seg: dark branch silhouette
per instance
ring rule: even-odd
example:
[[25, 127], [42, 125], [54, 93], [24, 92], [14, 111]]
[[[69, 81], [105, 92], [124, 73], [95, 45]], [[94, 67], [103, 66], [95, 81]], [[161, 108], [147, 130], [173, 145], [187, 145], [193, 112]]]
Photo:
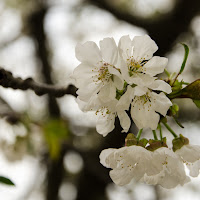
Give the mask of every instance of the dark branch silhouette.
[[46, 94], [49, 94], [55, 97], [61, 97], [67, 94], [70, 94], [74, 96], [78, 96], [76, 94], [76, 90], [75, 86], [71, 85], [70, 85], [66, 87], [60, 87], [43, 83], [39, 83], [35, 82], [32, 78], [28, 78], [24, 80], [18, 77], [18, 78], [13, 77], [12, 73], [2, 68], [0, 68], [0, 85], [6, 88], [18, 89], [23, 90], [28, 90], [28, 89], [32, 90], [39, 96]]

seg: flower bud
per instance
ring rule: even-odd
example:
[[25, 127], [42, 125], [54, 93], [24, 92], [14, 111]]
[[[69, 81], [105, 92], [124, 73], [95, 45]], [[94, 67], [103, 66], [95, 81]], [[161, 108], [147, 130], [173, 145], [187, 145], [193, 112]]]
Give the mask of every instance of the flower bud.
[[173, 150], [174, 152], [179, 149], [181, 149], [182, 146], [189, 144], [189, 139], [185, 137], [184, 137], [181, 133], [179, 138], [172, 139], [174, 140], [172, 142], [173, 146]]
[[125, 141], [125, 146], [128, 146], [137, 145], [137, 139], [133, 133], [129, 133], [126, 138]]

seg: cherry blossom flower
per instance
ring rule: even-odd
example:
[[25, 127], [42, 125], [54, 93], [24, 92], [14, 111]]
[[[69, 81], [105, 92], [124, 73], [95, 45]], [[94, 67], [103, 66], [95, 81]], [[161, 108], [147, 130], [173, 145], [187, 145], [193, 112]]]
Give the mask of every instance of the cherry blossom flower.
[[118, 106], [118, 105], [121, 101], [116, 100], [118, 99], [114, 99], [108, 102], [104, 102], [100, 99], [98, 95], [94, 95], [91, 99], [92, 100], [87, 102], [81, 101], [78, 97], [77, 102], [78, 104], [80, 109], [83, 111], [96, 111], [96, 114], [98, 117], [96, 125], [97, 132], [105, 136], [114, 129], [115, 125], [115, 119], [118, 115], [118, 117], [120, 121], [120, 125], [122, 126], [123, 130], [123, 132], [127, 132], [129, 130], [131, 122], [129, 117], [126, 112], [127, 108], [126, 107]]
[[175, 187], [178, 185], [183, 185], [188, 182], [190, 180], [188, 176], [186, 176], [184, 166], [182, 162], [176, 154], [171, 150], [165, 147], [161, 147], [154, 151], [153, 154], [152, 162], [156, 163], [155, 164], [154, 167], [154, 171], [160, 172], [150, 176], [147, 174], [145, 174], [142, 180], [144, 182], [148, 184], [154, 185], [158, 184], [165, 188], [170, 189]]
[[[156, 78], [154, 77], [146, 76], [147, 80], [144, 82], [139, 86], [131, 87], [130, 84], [127, 88], [127, 90], [124, 94], [120, 99], [119, 107], [120, 106], [125, 106], [125, 104], [127, 108], [131, 103], [131, 114], [132, 118], [136, 125], [139, 129], [146, 128], [150, 127], [154, 131], [157, 127], [160, 117], [159, 113], [165, 116], [169, 108], [172, 104], [170, 100], [169, 100], [163, 92], [164, 92], [169, 93], [171, 92], [171, 86], [169, 85], [165, 82], [161, 80], [156, 80]], [[159, 93], [157, 93], [152, 90], [162, 91], [164, 91]]]
[[138, 181], [143, 177], [145, 173], [149, 168], [149, 164], [151, 164], [152, 154], [153, 153], [149, 151], [142, 147], [132, 145], [134, 146], [127, 147], [123, 147], [119, 149], [107, 149], [102, 151], [100, 155], [100, 160], [101, 164], [108, 168], [113, 168], [110, 172], [110, 176], [114, 183], [121, 186], [125, 185], [130, 183], [132, 179]]
[[122, 78], [118, 68], [116, 67], [118, 56], [118, 50], [115, 42], [113, 38], [104, 38], [100, 43], [100, 50], [95, 42], [89, 41], [82, 45], [80, 44], [77, 45], [75, 50], [77, 59], [82, 63], [74, 70], [72, 77], [75, 79], [75, 84], [78, 89], [77, 93], [82, 101], [87, 101], [95, 94], [99, 93], [103, 100], [114, 99], [116, 95], [116, 88], [122, 89], [124, 82]]
[[134, 37], [132, 41], [131, 40], [129, 36], [128, 35], [126, 36], [122, 36], [120, 40], [118, 45], [120, 57], [122, 58], [120, 61], [120, 67], [123, 77], [128, 84], [133, 84], [140, 85], [138, 84], [142, 81], [143, 83], [146, 79], [144, 78], [146, 74], [150, 75], [152, 77], [163, 72], [165, 67], [166, 67], [168, 60], [167, 58], [163, 57], [156, 56], [152, 57], [154, 53], [158, 50], [158, 48], [155, 42], [147, 35]]
[[183, 145], [180, 149], [176, 150], [175, 153], [180, 156], [180, 157], [190, 171], [190, 176], [195, 177], [197, 177], [199, 175], [200, 165], [200, 146], [198, 145], [194, 145], [186, 144], [188, 145]]
[[178, 184], [183, 185], [189, 181], [189, 177], [186, 176], [183, 163], [179, 158], [173, 151], [165, 147], [162, 147], [154, 151], [150, 151], [142, 147], [133, 145], [128, 147], [123, 147], [119, 149], [107, 149], [102, 151], [100, 155], [100, 160], [101, 164], [108, 168], [112, 169], [110, 172], [110, 176], [114, 183], [121, 186], [128, 184], [133, 180], [141, 182], [144, 182], [148, 184], [156, 185], [158, 184], [167, 189], [176, 187]]

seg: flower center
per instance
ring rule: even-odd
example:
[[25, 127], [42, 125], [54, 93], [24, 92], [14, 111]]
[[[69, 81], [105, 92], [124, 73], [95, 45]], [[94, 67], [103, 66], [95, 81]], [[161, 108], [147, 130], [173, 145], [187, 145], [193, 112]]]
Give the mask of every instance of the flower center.
[[128, 59], [127, 58], [127, 63], [129, 71], [129, 75], [132, 76], [136, 73], [143, 73], [144, 70], [145, 72], [145, 69], [143, 67], [146, 62], [146, 61], [137, 62], [132, 58]]
[[112, 75], [111, 73], [110, 75], [108, 68], [109, 64], [108, 63], [104, 63], [104, 65], [100, 67], [101, 68], [97, 71], [99, 72], [98, 80], [102, 80], [104, 83], [104, 81], [108, 82], [110, 79]]
[[[148, 109], [146, 110], [150, 111], [152, 105], [152, 101], [153, 101], [155, 100], [151, 98], [148, 94], [148, 92], [144, 95], [140, 96], [136, 96], [135, 99], [135, 104], [136, 102], [139, 108], [139, 110], [143, 109], [142, 110]], [[133, 107], [135, 106], [133, 103]]]
[[104, 83], [105, 83], [109, 82], [113, 75], [111, 74], [110, 73], [108, 69], [108, 66], [112, 66], [111, 65], [107, 63], [103, 63], [103, 64], [102, 66], [98, 68], [96, 66], [95, 70], [97, 70], [98, 74], [94, 76], [93, 77], [94, 82], [98, 82], [100, 81]]

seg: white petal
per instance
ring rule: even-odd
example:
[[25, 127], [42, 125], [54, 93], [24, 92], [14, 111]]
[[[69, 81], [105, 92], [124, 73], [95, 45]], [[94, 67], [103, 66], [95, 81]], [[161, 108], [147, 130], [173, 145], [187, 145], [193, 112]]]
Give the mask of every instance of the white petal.
[[115, 65], [117, 61], [118, 55], [118, 49], [115, 42], [113, 38], [104, 38], [104, 39], [100, 41], [100, 48], [102, 55], [103, 58], [106, 63], [107, 61], [107, 63]]
[[129, 117], [125, 111], [120, 111], [118, 112], [117, 113], [118, 117], [119, 117], [121, 127], [122, 125], [123, 131], [121, 132], [128, 132], [129, 128], [130, 128], [131, 122]]
[[198, 160], [200, 160], [200, 146], [198, 145], [193, 145], [187, 144], [189, 145], [185, 145], [180, 149], [178, 149], [175, 153], [182, 157], [183, 160], [189, 162], [193, 163]]
[[195, 177], [197, 177], [199, 175], [200, 169], [200, 160], [197, 161], [193, 163], [188, 163], [187, 166], [190, 171], [190, 176]]
[[113, 77], [113, 81], [116, 88], [120, 90], [122, 90], [123, 89], [124, 81], [121, 74], [120, 73], [117, 69], [111, 66], [108, 66], [108, 69], [109, 73], [115, 75]]
[[93, 76], [98, 75], [98, 74], [97, 70], [96, 72], [93, 66], [87, 63], [82, 63], [76, 67], [73, 72], [72, 78], [75, 79], [75, 83], [76, 87], [84, 87], [84, 85], [86, 85], [91, 82], [93, 82]]
[[100, 159], [100, 163], [104, 166], [108, 168], [112, 168], [110, 167], [114, 165], [115, 166], [116, 165], [115, 161], [113, 164], [112, 161], [114, 160], [110, 161], [112, 160], [107, 158], [109, 158], [109, 154], [110, 155], [117, 149], [112, 148], [106, 149], [102, 151], [99, 157]]
[[168, 59], [164, 57], [155, 56], [151, 58], [143, 67], [144, 73], [146, 73], [152, 76], [154, 76], [163, 72], [165, 67], [166, 67], [167, 63], [168, 63]]
[[110, 171], [110, 176], [113, 181], [116, 185], [123, 186], [127, 184], [129, 184], [132, 179], [134, 174], [130, 173], [129, 170], [125, 169], [114, 169]]
[[153, 109], [157, 112], [158, 112], [164, 116], [165, 116], [170, 106], [172, 106], [172, 105], [171, 101], [167, 98], [165, 94], [161, 92], [162, 93], [157, 94], [153, 92], [151, 92], [151, 104]]
[[121, 59], [119, 62], [120, 62], [120, 68], [123, 79], [129, 84], [133, 84], [133, 82], [131, 80], [131, 76], [130, 78], [129, 71], [127, 65], [125, 61]]
[[104, 102], [107, 102], [112, 100], [115, 99], [116, 95], [116, 89], [113, 83], [111, 81], [109, 84], [105, 85], [101, 88], [99, 93], [98, 94], [99, 98]]
[[106, 117], [104, 114], [103, 117], [100, 113], [99, 116], [99, 117], [97, 121], [96, 128], [96, 129], [98, 133], [103, 135], [104, 136], [105, 136], [115, 128], [114, 121], [115, 123], [115, 115], [111, 113], [112, 114], [106, 114]]
[[133, 50], [133, 58], [134, 58], [136, 62], [140, 62], [144, 60], [149, 60], [158, 49], [158, 48], [155, 42], [147, 35], [143, 36], [138, 36], [134, 37], [133, 42], [132, 40]]
[[[132, 103], [131, 114], [133, 120], [138, 127], [139, 129], [144, 128], [148, 128], [148, 127], [154, 130], [156, 129], [160, 118], [159, 116], [154, 110], [148, 101], [145, 103], [142, 97], [141, 98], [137, 98], [137, 96], [133, 101]], [[139, 121], [139, 125], [138, 123]]]
[[92, 96], [97, 94], [100, 90], [100, 87], [101, 89], [103, 83], [97, 84], [93, 82], [92, 83], [88, 83], [90, 84], [84, 86], [84, 88], [80, 87], [76, 93], [78, 94], [80, 99], [83, 101], [88, 101]]
[[155, 80], [155, 81], [151, 83], [148, 87], [151, 89], [165, 92], [168, 94], [172, 92], [171, 86], [167, 83], [165, 81], [159, 80]]
[[126, 36], [122, 36], [119, 41], [118, 48], [119, 46], [119, 53], [120, 55], [124, 60], [126, 63], [127, 59], [130, 59], [132, 50], [132, 46], [131, 42], [132, 43], [130, 38], [127, 34]]
[[100, 61], [102, 60], [101, 53], [97, 45], [95, 45], [97, 44], [91, 41], [89, 41], [83, 44], [77, 44], [76, 48], [75, 49], [76, 58], [81, 62], [89, 63], [90, 64], [95, 65]]
[[124, 80], [123, 80], [117, 76], [113, 76], [113, 82], [115, 86], [118, 90], [122, 90], [124, 85]]
[[142, 96], [147, 93], [148, 89], [149, 88], [144, 87], [136, 86], [134, 88], [134, 95], [137, 96]]
[[149, 87], [149, 85], [150, 85], [154, 82], [156, 78], [155, 77], [151, 77], [151, 76], [147, 74], [141, 74], [139, 73], [135, 74], [136, 75], [130, 77], [131, 81], [129, 82], [133, 82], [129, 84], [133, 84], [133, 83], [140, 86], [141, 87]]
[[101, 104], [97, 95], [93, 95], [89, 100], [89, 101], [86, 102], [81, 100], [78, 95], [77, 99], [76, 97], [76, 102], [77, 102], [80, 109], [81, 110], [84, 112], [93, 110], [94, 111], [98, 110], [100, 108]]
[[128, 85], [127, 90], [121, 97], [118, 102], [116, 108], [117, 106], [117, 110], [129, 110], [130, 104], [133, 98], [134, 98], [133, 94], [134, 90], [130, 85]]

